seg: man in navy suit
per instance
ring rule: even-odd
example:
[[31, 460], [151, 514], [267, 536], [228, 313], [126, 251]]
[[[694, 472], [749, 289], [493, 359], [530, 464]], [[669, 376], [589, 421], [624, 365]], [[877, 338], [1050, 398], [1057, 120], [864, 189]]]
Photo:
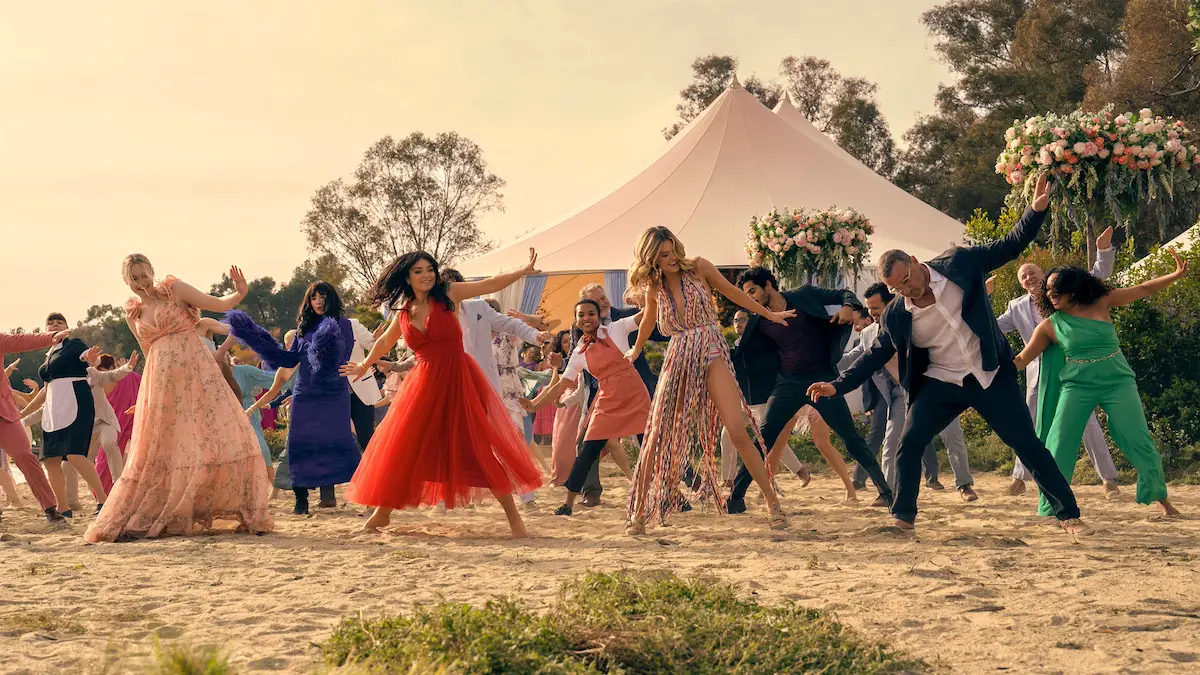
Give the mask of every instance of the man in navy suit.
[[898, 249], [885, 252], [879, 260], [879, 276], [897, 296], [882, 313], [880, 339], [834, 382], [817, 382], [808, 389], [813, 400], [844, 394], [862, 385], [894, 356], [898, 357], [898, 378], [907, 395], [908, 413], [898, 452], [898, 485], [892, 507], [895, 527], [914, 529], [921, 471], [921, 457], [927, 444], [950, 422], [968, 408], [974, 408], [1030, 470], [1066, 532], [1083, 535], [1091, 530], [1081, 521], [1074, 493], [1035, 431], [1016, 375], [1011, 348], [997, 325], [985, 284], [987, 274], [1016, 258], [1033, 242], [1043, 223], [1049, 200], [1045, 174], [1038, 179], [1033, 203], [1008, 235], [993, 243], [969, 247], [956, 247], [925, 263]]

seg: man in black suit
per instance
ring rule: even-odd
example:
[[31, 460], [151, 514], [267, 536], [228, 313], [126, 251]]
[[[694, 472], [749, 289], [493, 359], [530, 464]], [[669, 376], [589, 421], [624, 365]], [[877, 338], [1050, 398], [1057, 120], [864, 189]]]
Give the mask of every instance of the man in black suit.
[[924, 264], [900, 250], [886, 251], [879, 260], [879, 276], [896, 295], [881, 317], [882, 335], [842, 376], [831, 382], [817, 382], [809, 389], [813, 400], [840, 395], [861, 385], [896, 354], [900, 382], [907, 394], [908, 413], [898, 452], [898, 488], [892, 511], [897, 528], [914, 529], [923, 449], [941, 429], [969, 407], [974, 408], [1031, 471], [1065, 531], [1074, 534], [1088, 533], [1070, 487], [1034, 430], [1014, 368], [1012, 350], [997, 325], [985, 287], [985, 276], [1018, 256], [1038, 235], [1049, 200], [1044, 173], [1037, 183], [1034, 201], [1010, 233], [995, 243], [970, 247], [955, 247]]
[[[808, 390], [810, 384], [833, 378], [850, 335], [853, 316], [861, 304], [852, 291], [831, 289], [808, 285], [781, 293], [775, 276], [768, 269], [757, 267], [742, 272], [737, 284], [753, 299], [773, 311], [796, 310], [796, 315], [782, 325], [759, 321], [757, 316], [751, 317], [733, 356], [735, 362], [749, 352], [758, 352], [761, 358], [775, 358], [778, 364], [761, 432], [768, 449], [772, 448], [782, 431], [801, 408], [809, 403]], [[877, 461], [858, 432], [844, 397], [839, 396], [813, 404], [826, 423], [843, 441], [852, 457], [865, 469], [879, 491], [877, 506], [891, 505], [892, 495]], [[744, 466], [737, 476], [727, 506], [728, 513], [745, 512], [744, 495], [752, 480]], [[833, 316], [824, 308], [829, 305], [839, 306], [840, 310]]]

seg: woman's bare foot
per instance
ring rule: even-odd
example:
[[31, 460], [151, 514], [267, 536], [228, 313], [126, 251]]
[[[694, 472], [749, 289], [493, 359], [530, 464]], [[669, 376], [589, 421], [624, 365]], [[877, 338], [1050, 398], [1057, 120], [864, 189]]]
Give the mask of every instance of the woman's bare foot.
[[1060, 527], [1069, 534], [1077, 536], [1084, 536], [1093, 534], [1092, 529], [1078, 517], [1059, 521]]
[[915, 531], [915, 525], [906, 521], [897, 518], [893, 519], [892, 526], [902, 530], [911, 531]]
[[1158, 502], [1162, 508], [1165, 516], [1172, 518], [1178, 518], [1182, 516], [1181, 512], [1172, 505], [1170, 503], [1167, 499], [1163, 499]]
[[520, 540], [530, 538], [528, 533], [522, 521], [522, 523], [511, 524], [512, 530], [511, 539], [516, 540]]
[[771, 530], [782, 530], [787, 529], [789, 522], [787, 517], [781, 507], [777, 506], [769, 515], [768, 525]]
[[626, 523], [625, 533], [630, 536], [643, 535], [646, 533], [645, 522], [637, 520], [631, 520]]
[[854, 506], [860, 503], [855, 493], [848, 493], [844, 500], [842, 501], [842, 505]]
[[370, 533], [379, 533], [381, 528], [388, 526], [390, 523], [390, 511], [383, 511], [378, 508], [363, 526], [362, 531]]

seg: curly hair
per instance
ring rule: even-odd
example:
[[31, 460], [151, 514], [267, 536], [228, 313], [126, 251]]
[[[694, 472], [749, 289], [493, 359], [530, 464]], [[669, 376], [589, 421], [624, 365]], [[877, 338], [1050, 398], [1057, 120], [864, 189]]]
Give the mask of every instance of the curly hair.
[[1110, 289], [1106, 284], [1083, 268], [1072, 266], [1059, 266], [1048, 271], [1042, 283], [1041, 290], [1035, 298], [1035, 304], [1043, 316], [1047, 317], [1057, 311], [1050, 302], [1049, 295], [1051, 290], [1057, 297], [1068, 299], [1073, 306], [1091, 306], [1110, 293]]
[[686, 256], [684, 244], [668, 228], [661, 226], [653, 226], [644, 231], [634, 249], [634, 260], [628, 272], [628, 286], [632, 288], [645, 288], [652, 281], [661, 281], [661, 271], [658, 267], [658, 258], [662, 244], [669, 242], [673, 244], [674, 252], [678, 258], [680, 269], [684, 271], [693, 271], [696, 267], [695, 260]]
[[769, 269], [759, 266], [750, 268], [741, 272], [737, 278], [735, 285], [741, 289], [746, 282], [751, 282], [765, 289], [769, 283], [774, 290], [780, 290], [778, 281], [775, 275]]

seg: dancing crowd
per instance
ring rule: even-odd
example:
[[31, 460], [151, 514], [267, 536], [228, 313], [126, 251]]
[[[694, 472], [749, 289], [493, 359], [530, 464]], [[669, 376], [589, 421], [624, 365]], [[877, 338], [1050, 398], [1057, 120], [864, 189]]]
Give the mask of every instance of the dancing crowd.
[[[502, 505], [514, 539], [528, 535], [520, 512], [536, 507], [536, 491], [546, 479], [566, 490], [559, 517], [600, 501], [599, 461], [611, 456], [630, 482], [626, 532], [635, 535], [698, 503], [724, 514], [745, 514], [751, 484], [763, 495], [769, 529], [788, 527], [774, 476], [784, 465], [806, 485], [810, 474], [786, 443], [794, 427], [807, 428], [853, 504], [869, 479], [897, 528], [913, 529], [923, 470], [926, 488], [942, 489], [933, 437], [942, 436], [961, 499], [976, 502], [959, 415], [973, 408], [1019, 459], [1009, 494], [1020, 494], [1031, 479], [1040, 491], [1039, 511], [1073, 534], [1088, 534], [1070, 483], [1082, 441], [1110, 495], [1118, 493], [1115, 467], [1094, 410], [1104, 409], [1110, 436], [1137, 471], [1136, 499], [1173, 515], [1160, 458], [1109, 312], [1178, 281], [1188, 268], [1176, 255], [1177, 271], [1130, 288], [1110, 288], [1102, 280], [1113, 268], [1106, 232], [1095, 268], [1021, 266], [1018, 279], [1028, 293], [993, 315], [988, 274], [1020, 256], [1041, 230], [1048, 198], [1043, 177], [1031, 206], [1008, 234], [993, 244], [953, 248], [927, 262], [893, 249], [878, 258], [879, 279], [862, 294], [810, 285], [785, 290], [769, 269], [750, 268], [731, 284], [709, 260], [687, 256], [683, 242], [666, 227], [649, 227], [634, 246], [624, 310], [612, 305], [601, 285], [583, 287], [568, 331], [484, 299], [537, 271], [535, 250], [524, 269], [472, 282], [423, 251], [405, 253], [389, 265], [366, 294], [386, 318], [374, 332], [347, 316], [336, 287], [321, 280], [310, 286], [283, 343], [237, 308], [248, 290], [243, 272], [231, 267], [234, 293], [215, 298], [170, 275], [158, 280], [149, 259], [136, 253], [123, 260], [122, 276], [135, 295], [125, 305], [126, 319], [146, 359], [139, 377], [137, 352], [122, 362], [73, 337], [64, 316], [50, 313], [43, 334], [0, 335], [0, 354], [50, 348], [37, 382], [26, 379], [27, 393], [0, 382], [0, 449], [13, 459], [51, 524], [76, 517], [80, 477], [96, 499], [95, 516], [84, 536], [90, 542], [198, 534], [218, 520], [236, 521], [240, 531], [262, 534], [274, 529], [269, 506], [273, 488], [293, 491], [296, 514], [308, 514], [310, 490], [319, 490], [318, 508], [336, 506], [335, 486], [346, 483], [345, 500], [374, 509], [364, 526], [368, 532], [387, 527], [394, 509], [466, 507], [490, 496]], [[277, 468], [263, 432], [262, 416], [286, 401], [290, 411], [285, 450]], [[714, 293], [741, 307], [733, 319], [739, 338], [730, 350], [716, 316]], [[866, 439], [859, 433], [844, 395], [860, 389], [872, 422]], [[19, 501], [6, 458], [0, 453], [0, 484], [11, 503]], [[643, 354], [649, 340], [666, 345], [657, 375]], [[235, 342], [253, 350], [264, 369], [230, 357]], [[857, 464], [853, 475], [830, 440], [834, 432]], [[42, 427], [41, 461], [32, 452], [29, 426]], [[1015, 355], [1004, 333], [1018, 331], [1026, 347]], [[549, 467], [535, 442], [540, 436], [553, 446]], [[412, 357], [391, 358], [401, 340]], [[640, 446], [632, 467], [626, 447]], [[201, 317], [201, 311], [225, 315], [221, 321]]]

